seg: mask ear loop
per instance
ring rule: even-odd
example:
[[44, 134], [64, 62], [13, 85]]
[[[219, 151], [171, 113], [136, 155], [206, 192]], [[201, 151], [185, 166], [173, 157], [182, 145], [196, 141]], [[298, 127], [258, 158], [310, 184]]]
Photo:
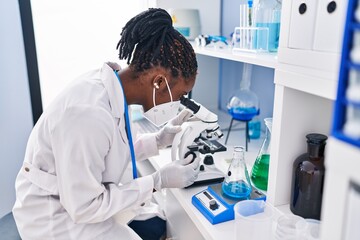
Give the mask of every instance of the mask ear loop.
[[156, 106], [155, 101], [155, 86], [153, 89], [153, 102], [154, 108]]
[[[172, 103], [173, 101], [172, 94], [166, 78], [165, 79], [166, 85], [169, 92], [170, 98]], [[156, 106], [155, 99], [155, 88], [159, 89], [157, 88], [159, 88], [158, 85], [155, 85], [153, 89], [153, 103], [154, 107]], [[155, 87], [156, 86], [158, 87]]]
[[165, 79], [165, 80], [167, 87], [168, 90], [170, 95], [171, 102], [173, 102], [172, 94], [169, 86], [166, 78]]

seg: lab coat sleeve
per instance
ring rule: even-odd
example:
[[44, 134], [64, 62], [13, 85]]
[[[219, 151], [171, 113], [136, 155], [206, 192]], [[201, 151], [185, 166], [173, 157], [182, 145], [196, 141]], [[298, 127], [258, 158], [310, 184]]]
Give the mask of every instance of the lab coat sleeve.
[[158, 155], [159, 151], [156, 140], [156, 133], [146, 133], [148, 134], [144, 134], [138, 135], [138, 136], [134, 144], [135, 153], [137, 161], [141, 161], [153, 156]]
[[135, 208], [152, 197], [153, 181], [151, 176], [136, 179], [127, 184], [120, 186], [113, 183], [102, 184], [102, 174], [105, 169], [105, 162], [106, 156], [111, 146], [115, 127], [112, 117], [108, 112], [100, 108], [82, 106], [67, 109], [52, 130], [52, 146], [55, 158], [56, 170], [58, 183], [60, 202], [66, 210], [75, 223], [94, 223], [103, 221], [111, 217], [120, 211]]

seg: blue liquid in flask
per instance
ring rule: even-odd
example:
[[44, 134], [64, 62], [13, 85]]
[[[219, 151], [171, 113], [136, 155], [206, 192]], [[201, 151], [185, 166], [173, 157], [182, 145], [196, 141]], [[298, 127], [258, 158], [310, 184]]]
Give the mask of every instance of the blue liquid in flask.
[[[256, 27], [265, 27], [269, 29], [268, 44], [268, 51], [271, 52], [276, 52], [278, 48], [279, 42], [280, 23], [256, 23]], [[256, 49], [262, 49], [264, 45], [265, 47], [266, 45], [266, 39], [260, 36], [259, 35], [255, 41], [256, 43]]]
[[251, 120], [253, 117], [259, 114], [259, 109], [258, 109], [254, 107], [233, 107], [228, 110], [232, 117], [238, 120], [247, 121]]
[[222, 185], [222, 189], [224, 194], [229, 197], [231, 198], [238, 199], [247, 199], [249, 196], [251, 191], [251, 187], [249, 187], [249, 185], [242, 180], [239, 181], [227, 182], [224, 181]]

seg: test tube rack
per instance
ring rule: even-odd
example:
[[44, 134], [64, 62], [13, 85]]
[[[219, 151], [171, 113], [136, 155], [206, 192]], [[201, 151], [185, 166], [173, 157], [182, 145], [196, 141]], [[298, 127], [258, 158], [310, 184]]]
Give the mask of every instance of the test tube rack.
[[[344, 32], [342, 51], [339, 75], [338, 88], [337, 93], [337, 97], [335, 103], [333, 124], [332, 131], [332, 135], [338, 139], [346, 142], [355, 146], [360, 147], [360, 138], [355, 138], [349, 135], [344, 132], [344, 127], [347, 120], [347, 112], [350, 106], [351, 107], [360, 112], [360, 102], [351, 100], [347, 98], [346, 93], [347, 89], [349, 86], [349, 81], [350, 71], [353, 70], [360, 72], [360, 62], [354, 62], [350, 55], [351, 51], [356, 45], [354, 39], [355, 32], [360, 32], [360, 22], [355, 19], [355, 13], [356, 9], [360, 7], [360, 4], [358, 0], [349, 0], [348, 5], [345, 27]], [[359, 120], [358, 124], [360, 124], [360, 118]]]

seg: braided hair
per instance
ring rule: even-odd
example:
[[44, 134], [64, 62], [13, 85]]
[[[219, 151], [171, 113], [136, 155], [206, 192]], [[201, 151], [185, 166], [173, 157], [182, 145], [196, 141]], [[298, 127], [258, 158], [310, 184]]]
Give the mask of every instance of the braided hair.
[[188, 41], [172, 26], [172, 18], [165, 10], [152, 8], [139, 14], [131, 19], [122, 30], [121, 34], [121, 38], [117, 45], [120, 59], [127, 59], [127, 63], [138, 73], [156, 66], [160, 66], [169, 70], [174, 78], [181, 76], [185, 79], [196, 76], [197, 66], [196, 56], [192, 47]]

